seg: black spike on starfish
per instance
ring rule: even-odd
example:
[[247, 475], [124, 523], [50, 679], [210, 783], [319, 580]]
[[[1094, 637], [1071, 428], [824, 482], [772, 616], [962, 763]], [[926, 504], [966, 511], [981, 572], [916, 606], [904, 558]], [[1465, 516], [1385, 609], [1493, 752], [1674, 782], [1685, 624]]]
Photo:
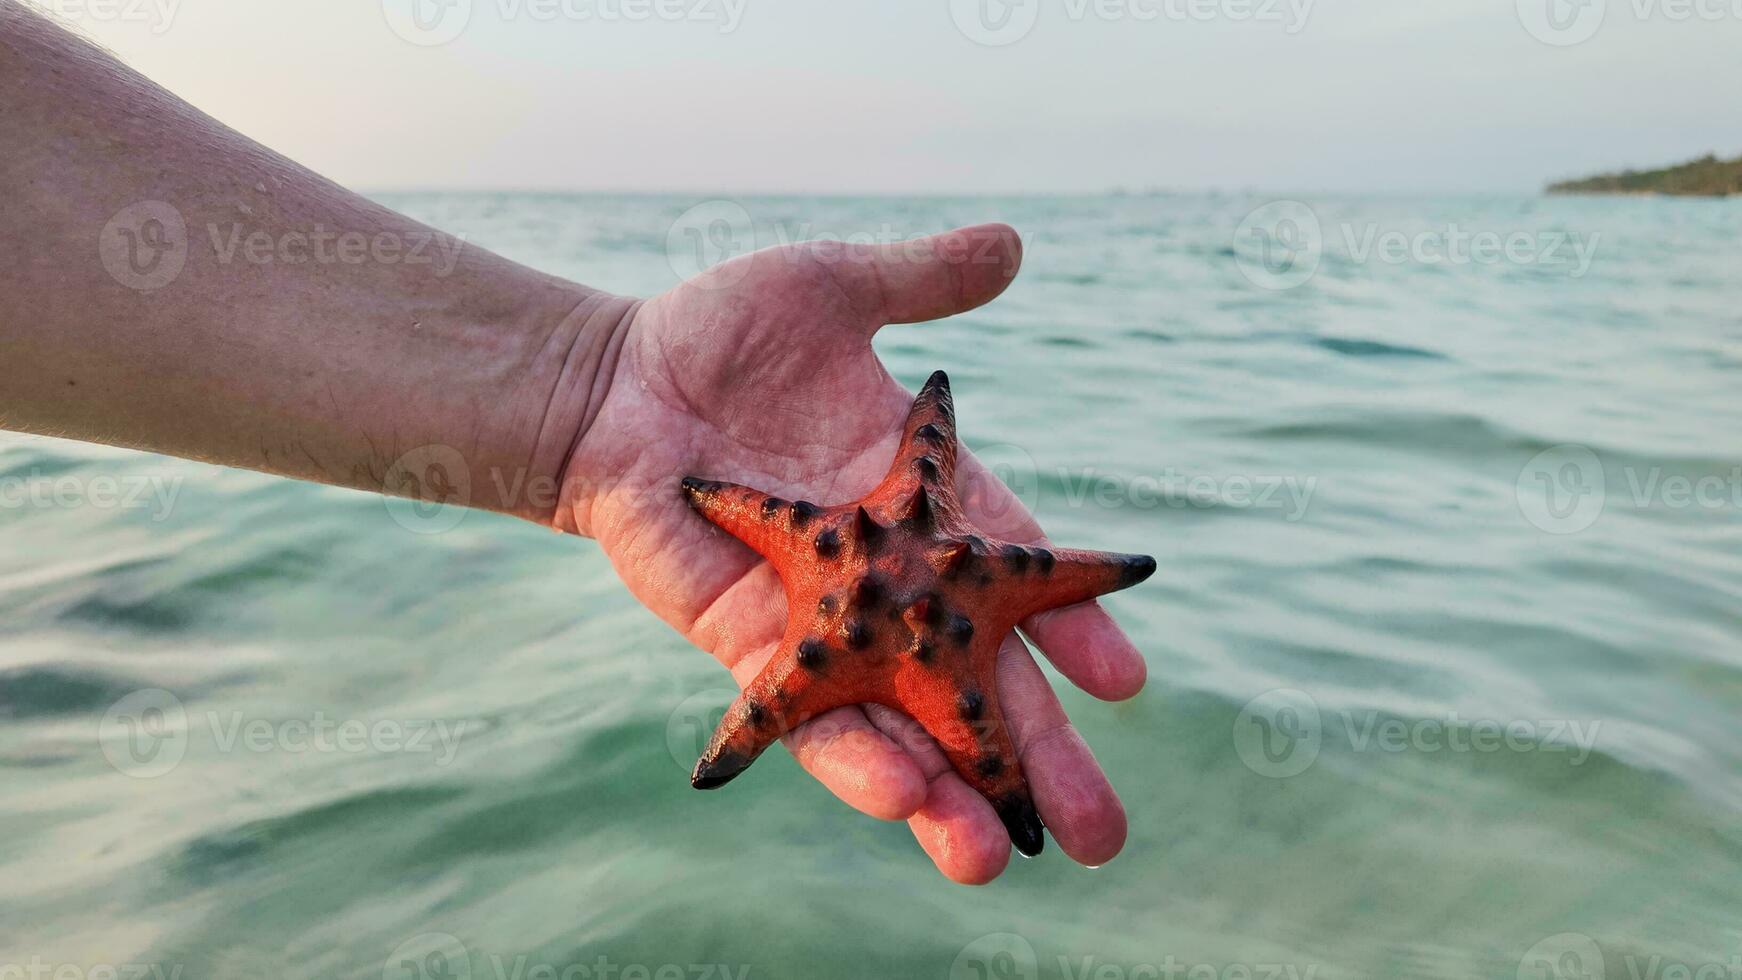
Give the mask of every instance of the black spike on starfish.
[[938, 370], [921, 390], [904, 424], [902, 444], [885, 479], [861, 500], [833, 507], [787, 501], [739, 485], [686, 478], [681, 485], [692, 507], [765, 557], [779, 573], [788, 598], [789, 620], [783, 640], [765, 667], [729, 708], [696, 767], [691, 783], [702, 790], [722, 786], [747, 768], [771, 743], [806, 720], [839, 706], [866, 703], [883, 704], [911, 716], [936, 740], [961, 778], [992, 802], [1018, 850], [1030, 856], [1042, 850], [1042, 826], [1001, 711], [994, 667], [1002, 640], [1021, 620], [1034, 613], [1083, 601], [1139, 583], [1154, 573], [1156, 562], [1147, 556], [1025, 546], [988, 539], [967, 522], [955, 492], [957, 440], [948, 376]]

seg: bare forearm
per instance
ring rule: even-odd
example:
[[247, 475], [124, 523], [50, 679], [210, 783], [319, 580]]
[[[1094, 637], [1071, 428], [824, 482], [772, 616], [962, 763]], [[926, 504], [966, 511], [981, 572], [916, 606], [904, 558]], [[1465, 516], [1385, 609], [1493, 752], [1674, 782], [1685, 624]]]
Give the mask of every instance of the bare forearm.
[[0, 0], [0, 325], [0, 426], [151, 450], [359, 488], [418, 494], [416, 481], [396, 486], [394, 461], [423, 446], [470, 469], [468, 503], [544, 521], [555, 502], [536, 488], [555, 476], [585, 420], [588, 391], [631, 302], [534, 272], [364, 200], [234, 133], [87, 45], [7, 0]]

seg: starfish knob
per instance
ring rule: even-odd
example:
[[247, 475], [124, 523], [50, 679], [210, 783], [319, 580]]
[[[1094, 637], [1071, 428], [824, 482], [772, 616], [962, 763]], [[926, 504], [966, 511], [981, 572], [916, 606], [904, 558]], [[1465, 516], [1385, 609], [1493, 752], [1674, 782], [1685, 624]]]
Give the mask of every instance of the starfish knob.
[[783, 581], [789, 608], [787, 629], [771, 659], [728, 709], [693, 772], [692, 783], [697, 789], [716, 789], [741, 773], [774, 741], [812, 717], [846, 704], [885, 704], [911, 717], [937, 742], [961, 778], [991, 802], [1020, 853], [1033, 856], [1043, 848], [1042, 825], [1001, 711], [994, 667], [1002, 639], [1032, 613], [1081, 602], [1140, 583], [1157, 568], [1153, 557], [1038, 547], [994, 540], [977, 532], [963, 513], [954, 487], [958, 447], [949, 378], [939, 370], [924, 385], [907, 417], [897, 456], [883, 481], [859, 501], [831, 507], [788, 501], [739, 485], [685, 477], [681, 485], [693, 509], [768, 559]]

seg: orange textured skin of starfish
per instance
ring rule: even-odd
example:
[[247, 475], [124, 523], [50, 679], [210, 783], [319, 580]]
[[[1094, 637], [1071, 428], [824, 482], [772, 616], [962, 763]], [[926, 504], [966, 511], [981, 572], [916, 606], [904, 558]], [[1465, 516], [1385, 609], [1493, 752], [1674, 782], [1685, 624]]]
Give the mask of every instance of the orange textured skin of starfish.
[[1019, 622], [1033, 613], [1085, 601], [1144, 581], [1156, 568], [1153, 557], [1022, 545], [987, 538], [966, 521], [954, 485], [958, 446], [948, 377], [939, 370], [927, 381], [906, 419], [897, 456], [882, 483], [857, 502], [829, 507], [778, 498], [740, 485], [686, 477], [681, 486], [692, 508], [769, 560], [783, 581], [788, 603], [788, 626], [772, 658], [729, 708], [695, 768], [691, 783], [702, 790], [721, 786], [742, 772], [772, 743], [812, 717], [848, 704], [882, 704], [910, 716], [937, 742], [959, 775], [993, 804], [1019, 852], [1031, 856], [1042, 849], [1042, 826], [1001, 710], [994, 669], [1002, 641]]

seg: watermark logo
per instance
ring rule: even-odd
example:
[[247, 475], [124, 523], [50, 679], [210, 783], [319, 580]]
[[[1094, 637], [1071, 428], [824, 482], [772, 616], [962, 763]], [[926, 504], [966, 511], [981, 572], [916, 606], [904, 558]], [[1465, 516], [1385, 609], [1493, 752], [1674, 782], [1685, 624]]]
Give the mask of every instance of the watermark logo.
[[1299, 201], [1283, 200], [1268, 203], [1250, 212], [1235, 230], [1233, 249], [1238, 267], [1247, 280], [1261, 288], [1276, 291], [1291, 289], [1308, 281], [1315, 275], [1322, 260], [1324, 240], [1320, 221], [1311, 207]]
[[383, 980], [469, 980], [472, 976], [469, 951], [458, 938], [446, 933], [431, 932], [412, 937], [395, 948], [386, 959], [382, 974]]
[[382, 9], [387, 24], [394, 33], [407, 42], [422, 47], [434, 47], [447, 44], [458, 38], [469, 25], [473, 10], [472, 0], [382, 0]]
[[[1589, 41], [1599, 33], [1608, 18], [1608, 0], [1517, 0], [1518, 19], [1529, 35], [1544, 43], [1558, 47], [1570, 47]], [[1713, 24], [1723, 21], [1742, 21], [1742, 0], [1631, 0], [1624, 6], [1638, 24], [1655, 21], [1682, 24], [1695, 22]]]
[[[757, 248], [755, 225], [747, 209], [736, 201], [719, 199], [702, 202], [688, 209], [672, 223], [666, 237], [666, 256], [670, 267], [681, 280], [694, 280], [708, 288], [727, 288], [740, 282], [750, 271], [750, 263], [740, 263], [723, 269], [718, 268], [731, 260], [754, 252]], [[710, 270], [715, 270], [704, 278], [697, 278]]]
[[1606, 970], [1603, 953], [1597, 943], [1590, 936], [1569, 932], [1548, 937], [1533, 945], [1522, 957], [1517, 972], [1517, 980], [1605, 980]]
[[989, 47], [1000, 47], [1019, 42], [1032, 31], [1038, 21], [1040, 0], [950, 0], [950, 14], [958, 30], [974, 43]]
[[1647, 510], [1716, 512], [1723, 510], [1742, 511], [1742, 465], [1732, 465], [1724, 472], [1671, 472], [1661, 465], [1642, 466], [1632, 464], [1609, 467], [1595, 451], [1581, 444], [1563, 444], [1537, 454], [1520, 469], [1515, 488], [1520, 512], [1531, 525], [1550, 534], [1565, 535], [1583, 531], [1595, 524], [1611, 505]]
[[1516, 480], [1515, 493], [1520, 512], [1530, 524], [1543, 531], [1559, 535], [1572, 534], [1589, 528], [1603, 513], [1607, 498], [1605, 469], [1595, 452], [1583, 445], [1562, 444], [1539, 453], [1524, 466]]
[[101, 750], [113, 768], [125, 775], [136, 778], [154, 778], [168, 773], [178, 765], [186, 753], [189, 738], [187, 713], [180, 699], [167, 690], [152, 688], [133, 692], [115, 702], [99, 722], [98, 737]]
[[977, 938], [965, 946], [953, 960], [948, 980], [1039, 980], [1039, 958], [1033, 946], [1024, 936], [1011, 933], [994, 933]]
[[1237, 755], [1248, 768], [1260, 775], [1275, 778], [1287, 778], [1304, 772], [1319, 756], [1322, 740], [1322, 718], [1316, 701], [1305, 692], [1293, 689], [1275, 689], [1255, 697], [1245, 705], [1234, 721], [1233, 740]]
[[738, 690], [725, 688], [710, 688], [685, 698], [669, 715], [666, 726], [666, 743], [670, 756], [680, 769], [687, 773], [692, 771], [705, 750], [710, 739], [738, 694]]
[[101, 261], [112, 278], [125, 287], [144, 292], [160, 289], [175, 281], [182, 272], [188, 256], [189, 236], [184, 218], [175, 206], [159, 201], [144, 201], [128, 206], [114, 215], [101, 231], [98, 244]]
[[1517, 12], [1520, 23], [1537, 41], [1556, 46], [1569, 46], [1579, 44], [1592, 38], [1602, 26], [1607, 14], [1607, 0], [1517, 0]]
[[471, 470], [461, 453], [451, 446], [432, 444], [416, 448], [394, 459], [383, 479], [384, 505], [389, 515], [398, 525], [416, 534], [431, 535], [452, 530], [465, 520], [472, 497]]
[[966, 482], [961, 498], [964, 507], [976, 515], [976, 521], [983, 530], [996, 536], [1013, 534], [1028, 521], [1028, 515], [1037, 509], [1040, 498], [1040, 471], [1034, 457], [1020, 446], [1007, 443], [994, 443], [976, 447], [973, 453], [985, 469]]

